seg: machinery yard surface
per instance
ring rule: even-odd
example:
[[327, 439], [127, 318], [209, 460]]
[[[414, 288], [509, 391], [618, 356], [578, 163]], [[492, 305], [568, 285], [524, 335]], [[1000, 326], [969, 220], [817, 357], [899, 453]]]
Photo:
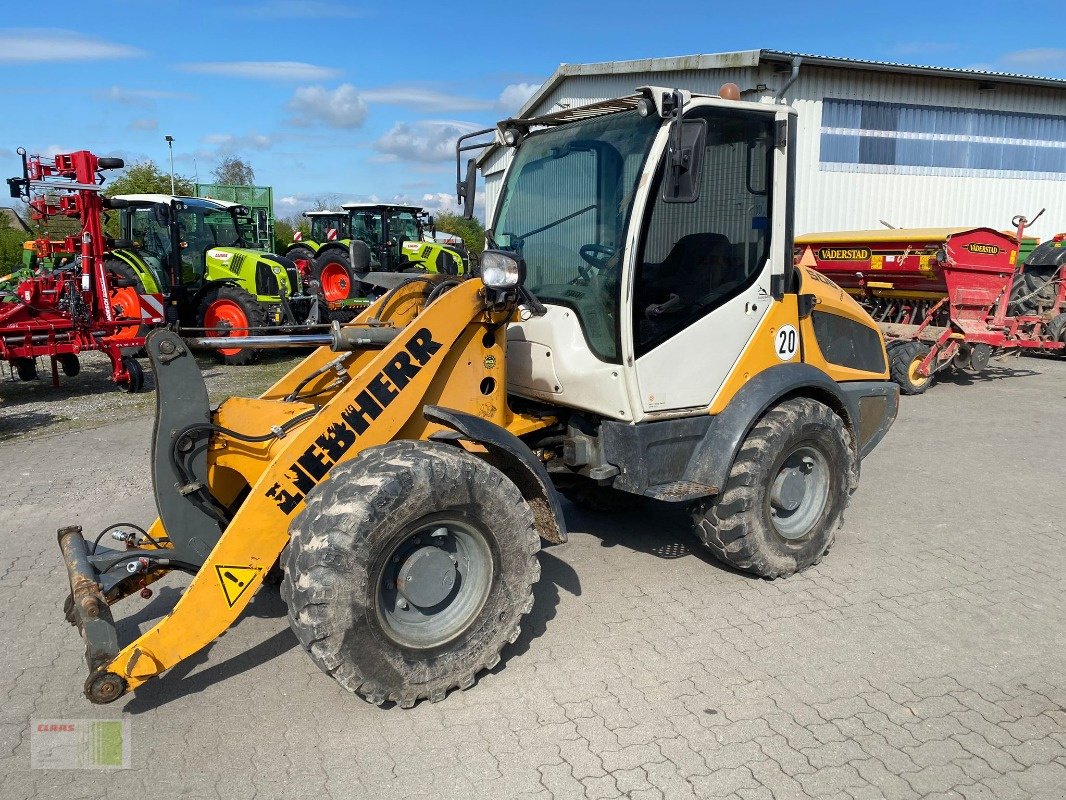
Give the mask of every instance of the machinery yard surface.
[[[496, 670], [480, 676], [476, 689], [408, 710], [375, 707], [347, 693], [309, 660], [291, 633], [277, 588], [263, 587], [230, 633], [159, 679], [108, 707], [90, 707], [83, 697], [83, 643], [62, 618], [67, 581], [52, 531], [76, 523], [90, 535], [118, 519], [146, 525], [154, 516], [148, 465], [153, 395], [120, 395], [99, 375], [100, 394], [89, 394], [68, 378], [60, 391], [5, 385], [0, 418], [0, 482], [6, 487], [0, 564], [1, 640], [0, 798], [179, 797], [792, 798], [1061, 798], [1066, 795], [1066, 492], [1061, 491], [1066, 433], [1055, 421], [1066, 393], [1066, 360], [1011, 357], [976, 379], [947, 376], [927, 395], [904, 399], [895, 428], [865, 463], [858, 493], [829, 557], [803, 574], [771, 582], [721, 568], [700, 548], [681, 512], [660, 504], [628, 516], [593, 515], [567, 505], [571, 542], [544, 550], [533, 612]], [[131, 718], [132, 769], [120, 772], [30, 771], [30, 719]], [[129, 599], [118, 632], [127, 641], [168, 611], [188, 578], [171, 574], [148, 601]], [[211, 392], [255, 394], [240, 369], [208, 370]], [[289, 363], [278, 358], [249, 376], [266, 387]]]
[[[82, 372], [73, 378], [62, 375], [58, 389], [51, 386], [46, 359], [42, 359], [40, 380], [26, 383], [13, 379], [8, 369], [3, 367], [3, 379], [0, 383], [0, 442], [13, 441], [26, 434], [51, 435], [76, 429], [97, 427], [118, 420], [153, 414], [155, 407], [154, 383], [150, 371], [145, 374], [145, 392], [133, 394], [119, 392], [109, 379], [110, 367], [107, 358], [98, 353], [82, 353]], [[291, 353], [269, 352], [257, 364], [241, 367], [223, 366], [207, 355], [199, 359], [212, 402], [216, 403], [231, 395], [257, 396], [301, 360], [305, 351], [295, 351]]]

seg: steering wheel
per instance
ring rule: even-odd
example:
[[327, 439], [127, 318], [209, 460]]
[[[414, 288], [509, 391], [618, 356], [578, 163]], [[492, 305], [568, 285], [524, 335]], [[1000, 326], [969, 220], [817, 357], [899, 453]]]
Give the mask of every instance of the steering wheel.
[[589, 267], [599, 270], [603, 269], [615, 254], [616, 249], [609, 246], [597, 244], [587, 244], [579, 247], [579, 255], [588, 265], [588, 267], [579, 264], [579, 271], [582, 277], [586, 280], [591, 279], [592, 273]]

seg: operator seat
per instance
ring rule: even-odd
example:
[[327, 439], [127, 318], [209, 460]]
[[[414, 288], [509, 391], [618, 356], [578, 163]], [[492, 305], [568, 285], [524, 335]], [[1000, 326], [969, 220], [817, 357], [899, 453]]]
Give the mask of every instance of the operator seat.
[[642, 273], [648, 276], [646, 284], [636, 288], [644, 305], [665, 303], [673, 293], [678, 296], [678, 306], [685, 307], [700, 303], [719, 287], [739, 278], [740, 266], [733, 257], [732, 245], [727, 237], [718, 233], [696, 233], [682, 236], [673, 246], [661, 263], [657, 265], [645, 264]]

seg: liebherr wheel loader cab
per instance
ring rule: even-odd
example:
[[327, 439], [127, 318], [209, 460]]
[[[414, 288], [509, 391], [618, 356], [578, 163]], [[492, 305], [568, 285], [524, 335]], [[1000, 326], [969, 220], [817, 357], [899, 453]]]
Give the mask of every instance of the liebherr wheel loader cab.
[[[895, 418], [899, 388], [889, 381], [883, 339], [867, 314], [833, 283], [792, 264], [793, 111], [650, 87], [641, 94], [530, 120], [510, 120], [484, 133], [514, 148], [479, 277], [367, 273], [387, 293], [258, 399], [230, 398], [212, 411], [196, 362], [171, 331], [154, 331], [146, 341], [159, 396], [151, 464], [159, 519], [145, 532], [127, 524], [116, 533], [127, 549], [115, 551], [73, 526], [58, 533], [72, 589], [66, 615], [85, 635], [90, 672], [84, 689], [92, 702], [110, 702], [204, 647], [232, 624], [267, 577], [279, 569], [291, 627], [316, 664], [350, 690], [376, 703], [443, 699], [452, 687], [469, 688], [519, 634], [521, 619], [532, 607], [540, 541], [565, 542], [567, 529], [557, 490], [579, 503], [608, 510], [652, 498], [686, 505], [701, 540], [724, 562], [764, 577], [784, 576], [817, 562], [829, 546], [859, 476], [860, 461], [883, 437]], [[194, 575], [171, 614], [133, 642], [119, 643], [110, 607], [175, 568]], [[473, 174], [458, 188], [472, 211]]]

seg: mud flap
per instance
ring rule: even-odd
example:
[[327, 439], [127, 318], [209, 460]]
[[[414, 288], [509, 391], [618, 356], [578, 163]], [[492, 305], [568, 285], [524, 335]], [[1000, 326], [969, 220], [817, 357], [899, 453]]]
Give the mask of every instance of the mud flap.
[[568, 536], [559, 496], [544, 466], [521, 440], [505, 429], [487, 420], [462, 412], [437, 406], [426, 406], [423, 410], [425, 419], [451, 429], [431, 435], [431, 439], [438, 441], [453, 441], [460, 438], [475, 442], [489, 450], [489, 462], [514, 482], [533, 511], [538, 534], [546, 541], [558, 544], [566, 542]]

